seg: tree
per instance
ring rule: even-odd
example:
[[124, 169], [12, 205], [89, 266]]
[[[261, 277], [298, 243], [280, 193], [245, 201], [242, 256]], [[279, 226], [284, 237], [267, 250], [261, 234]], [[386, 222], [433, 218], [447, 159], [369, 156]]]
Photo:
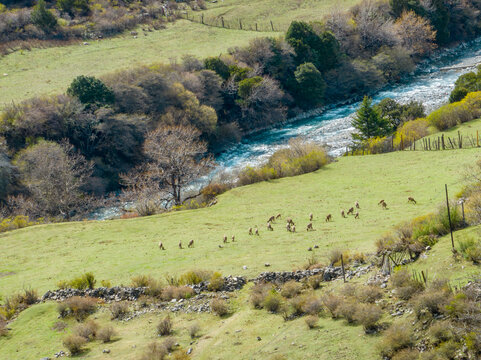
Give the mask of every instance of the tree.
[[424, 107], [422, 103], [415, 101], [411, 101], [406, 104], [401, 104], [394, 100], [390, 98], [385, 98], [378, 103], [375, 107], [383, 118], [387, 120], [392, 130], [396, 130], [400, 125], [408, 121], [416, 119], [425, 117]]
[[75, 15], [75, 13], [77, 13], [81, 15], [85, 15], [88, 14], [89, 10], [88, 0], [57, 0], [57, 8], [61, 11], [67, 13], [71, 16]]
[[390, 133], [391, 129], [386, 119], [382, 117], [378, 109], [372, 105], [372, 99], [366, 96], [365, 96], [361, 105], [352, 121], [352, 126], [359, 132], [351, 134], [353, 139], [359, 141], [364, 141], [374, 137], [384, 136]]
[[310, 108], [322, 105], [322, 103], [326, 86], [324, 79], [318, 69], [311, 63], [305, 63], [299, 66], [298, 66], [294, 74], [297, 84], [297, 90], [295, 96], [300, 106], [304, 108]]
[[470, 92], [481, 91], [481, 66], [478, 65], [477, 72], [470, 72], [462, 75], [457, 79], [455, 83], [455, 87], [451, 93], [450, 98], [450, 103], [462, 100]]
[[215, 72], [222, 78], [225, 80], [229, 79], [230, 74], [229, 67], [219, 58], [221, 57], [209, 57], [204, 60], [204, 64], [206, 69], [211, 70]]
[[394, 24], [397, 33], [401, 40], [401, 45], [413, 53], [413, 54], [421, 56], [428, 55], [436, 48], [436, 32], [432, 28], [429, 21], [415, 14], [413, 10], [408, 12], [403, 12], [399, 19]]
[[67, 94], [71, 96], [76, 97], [84, 104], [96, 104], [100, 105], [111, 104], [114, 102], [114, 95], [113, 91], [109, 88], [100, 80], [94, 77], [86, 76], [81, 75], [75, 78], [67, 90]]
[[32, 23], [44, 31], [48, 33], [54, 30], [57, 26], [57, 19], [53, 13], [46, 9], [45, 0], [38, 0], [37, 5], [33, 9], [31, 16]]
[[0, 145], [0, 200], [5, 200], [9, 194], [12, 189], [12, 186], [15, 181], [16, 173], [16, 169], [11, 163], [9, 157], [7, 156], [6, 149], [1, 143]]
[[169, 200], [176, 205], [181, 205], [184, 199], [183, 194], [184, 188], [205, 174], [211, 169], [213, 162], [210, 156], [205, 156], [207, 149], [206, 143], [199, 141], [200, 131], [192, 127], [186, 126], [179, 125], [175, 126], [162, 126], [149, 133], [144, 144], [144, 153], [149, 160], [143, 170], [144, 177], [145, 177], [160, 185], [159, 188], [164, 189], [169, 195]]
[[92, 173], [92, 164], [86, 161], [84, 157], [74, 152], [72, 146], [68, 144], [61, 145], [52, 142], [42, 141], [19, 152], [15, 158], [14, 163], [18, 168], [22, 185], [26, 188], [29, 194], [36, 204], [41, 215], [58, 216], [69, 218], [84, 201], [84, 195], [81, 189]]

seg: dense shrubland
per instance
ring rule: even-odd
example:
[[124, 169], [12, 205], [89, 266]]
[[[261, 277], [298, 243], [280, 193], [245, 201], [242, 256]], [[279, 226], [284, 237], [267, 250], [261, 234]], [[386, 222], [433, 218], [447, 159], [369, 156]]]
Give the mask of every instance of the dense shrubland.
[[46, 41], [50, 41], [56, 44], [74, 39], [97, 39], [115, 35], [136, 27], [140, 24], [147, 27], [148, 31], [157, 30], [165, 27], [164, 23], [174, 20], [176, 11], [179, 7], [190, 7], [194, 10], [199, 9], [205, 5], [202, 0], [189, 2], [160, 0], [151, 0], [139, 2], [131, 1], [118, 1], [114, 2], [105, 0], [90, 1], [86, 0], [47, 0], [15, 2], [3, 0], [5, 6], [0, 4], [0, 52], [6, 54], [19, 48], [29, 49], [39, 45]]
[[[185, 185], [206, 173], [213, 164], [208, 154], [239, 140], [251, 131], [281, 124], [289, 117], [324, 104], [371, 92], [411, 71], [418, 60], [429, 55], [435, 47], [475, 37], [480, 30], [473, 18], [479, 3], [468, 1], [454, 6], [448, 2], [405, 2], [397, 0], [390, 3], [365, 1], [345, 12], [334, 12], [317, 22], [309, 23], [293, 21], [284, 38], [255, 39], [247, 47], [230, 49], [227, 54], [205, 59], [185, 55], [180, 63], [160, 64], [115, 73], [99, 79], [81, 76], [75, 79], [64, 95], [35, 98], [5, 107], [0, 119], [0, 199], [4, 202], [3, 216], [12, 219], [19, 215], [28, 215], [31, 223], [41, 216], [56, 220], [81, 218], [109, 193], [124, 190], [125, 200], [139, 200], [138, 214], [147, 215], [169, 206], [181, 207], [196, 194], [185, 194]], [[328, 162], [324, 150], [314, 148], [300, 155], [283, 149], [263, 169], [246, 169], [241, 176], [240, 184], [314, 171]], [[381, 139], [410, 120], [423, 115], [422, 107], [416, 103], [400, 106], [386, 102], [376, 111], [370, 111], [370, 103], [364, 107], [379, 122], [383, 122], [381, 132], [366, 132]], [[113, 12], [145, 12], [158, 2], [126, 3], [110, 11], [110, 2], [88, 3], [88, 9], [79, 1], [64, 0], [57, 3], [62, 12], [75, 17]], [[32, 11], [39, 27], [53, 23], [54, 12], [45, 9], [41, 1]], [[1, 16], [7, 17], [30, 10], [14, 10], [9, 7]], [[188, 206], [194, 207], [208, 201], [204, 199]], [[437, 127], [441, 120], [430, 120]]]

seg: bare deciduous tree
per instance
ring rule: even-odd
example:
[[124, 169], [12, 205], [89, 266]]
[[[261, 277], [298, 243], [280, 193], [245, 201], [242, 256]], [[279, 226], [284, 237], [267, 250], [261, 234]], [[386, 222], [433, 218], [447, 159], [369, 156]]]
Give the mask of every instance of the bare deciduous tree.
[[435, 40], [436, 42], [436, 33], [431, 26], [428, 20], [417, 15], [412, 11], [404, 12], [394, 25], [396, 31], [400, 39], [403, 46], [414, 54], [420, 55], [422, 56], [431, 53], [436, 47]]
[[149, 159], [144, 169], [144, 175], [151, 184], [158, 183], [158, 189], [162, 189], [169, 194], [170, 200], [176, 205], [180, 205], [184, 201], [183, 194], [185, 187], [207, 173], [213, 165], [213, 159], [209, 156], [204, 156], [207, 150], [207, 146], [205, 142], [199, 141], [200, 131], [192, 127], [186, 126], [163, 126], [149, 133], [144, 144], [144, 152], [148, 159]]
[[43, 141], [20, 152], [15, 159], [15, 164], [19, 170], [21, 182], [28, 192], [31, 199], [37, 206], [41, 215], [61, 216], [65, 218], [70, 218], [78, 206], [83, 206], [86, 196], [80, 189], [91, 175], [93, 165], [82, 156], [74, 151], [73, 146], [67, 143], [59, 144]]

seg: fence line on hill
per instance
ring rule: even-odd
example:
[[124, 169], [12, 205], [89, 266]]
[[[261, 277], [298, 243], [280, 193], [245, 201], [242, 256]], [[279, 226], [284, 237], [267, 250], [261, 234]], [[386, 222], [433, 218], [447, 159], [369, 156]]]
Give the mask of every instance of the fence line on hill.
[[271, 20], [266, 22], [252, 21], [248, 22], [241, 19], [233, 20], [227, 20], [222, 17], [207, 17], [202, 13], [198, 14], [192, 13], [186, 11], [182, 11], [177, 13], [177, 17], [193, 22], [208, 26], [227, 29], [250, 31], [265, 32], [276, 32], [281, 31], [274, 24]]
[[478, 130], [474, 136], [473, 134], [463, 135], [458, 131], [456, 136], [452, 137], [444, 134], [436, 137], [412, 138], [405, 139], [401, 134], [401, 136], [399, 144], [395, 145], [393, 136], [389, 137], [382, 145], [384, 147], [373, 152], [373, 149], [365, 145], [346, 147], [345, 156], [364, 155], [379, 153], [385, 153], [397, 151], [436, 151], [460, 149], [480, 148], [480, 136]]

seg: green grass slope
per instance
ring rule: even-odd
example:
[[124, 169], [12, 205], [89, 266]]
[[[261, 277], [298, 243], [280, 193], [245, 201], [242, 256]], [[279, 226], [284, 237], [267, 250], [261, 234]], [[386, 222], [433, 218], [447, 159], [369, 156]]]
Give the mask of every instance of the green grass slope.
[[[2, 234], [0, 238], [0, 251], [2, 258], [0, 265], [0, 287], [3, 296], [29, 286], [44, 291], [55, 287], [58, 280], [70, 278], [86, 271], [93, 271], [98, 279], [111, 280], [113, 284], [128, 283], [132, 275], [149, 273], [159, 276], [164, 273], [181, 273], [190, 269], [206, 269], [220, 271], [224, 274], [253, 276], [265, 270], [264, 263], [269, 262], [272, 270], [289, 270], [304, 264], [313, 253], [307, 251], [308, 247], [319, 244], [316, 255], [322, 257], [332, 248], [349, 249], [353, 251], [373, 251], [375, 240], [398, 223], [432, 211], [444, 201], [444, 184], [447, 183], [452, 194], [459, 190], [465, 167], [480, 158], [478, 149], [443, 152], [399, 152], [381, 155], [343, 158], [314, 173], [234, 189], [220, 196], [218, 204], [210, 208], [178, 212], [143, 218], [97, 222], [80, 222], [37, 226]], [[361, 203], [360, 220], [341, 218], [340, 211], [353, 205], [356, 200]], [[267, 233], [265, 226], [268, 216], [281, 212], [283, 219], [273, 224], [275, 231]], [[292, 217], [297, 224], [297, 234], [288, 233], [285, 229], [285, 217]], [[236, 241], [219, 248], [224, 234], [236, 236]], [[186, 247], [190, 239], [195, 239], [195, 248], [180, 250], [177, 245], [180, 239]], [[314, 214], [314, 231], [306, 232], [309, 212]], [[247, 236], [248, 227], [259, 225], [260, 236]], [[387, 202], [389, 210], [382, 210], [377, 204], [381, 198]], [[326, 224], [323, 219], [328, 213], [333, 213], [334, 221]], [[407, 204], [407, 196], [412, 196], [418, 201], [418, 205]], [[161, 239], [167, 251], [160, 251], [157, 246]]]
[[[339, 1], [329, 0], [229, 0], [224, 0], [213, 3], [208, 3], [208, 9], [203, 11], [206, 23], [211, 23], [211, 20], [216, 19], [224, 18], [225, 23], [237, 25], [239, 18], [246, 27], [255, 26], [256, 21], [261, 29], [270, 27], [271, 20], [276, 30], [286, 31], [293, 20], [308, 21], [318, 21], [331, 10], [336, 9], [344, 10], [354, 5], [360, 1], [356, 0], [343, 0]], [[194, 13], [196, 19], [200, 14]]]
[[74, 77], [81, 75], [98, 76], [118, 70], [160, 62], [168, 63], [171, 59], [179, 61], [183, 54], [191, 54], [201, 57], [214, 56], [226, 52], [229, 47], [246, 45], [252, 38], [268, 36], [277, 36], [279, 33], [268, 33], [222, 29], [203, 25], [183, 20], [167, 25], [167, 29], [149, 33], [145, 37], [141, 31], [136, 39], [128, 34], [110, 39], [98, 41], [90, 41], [88, 46], [79, 41], [77, 45], [39, 49], [34, 49], [30, 51], [19, 51], [0, 58], [0, 108], [13, 101], [17, 102], [35, 96], [64, 92]]

